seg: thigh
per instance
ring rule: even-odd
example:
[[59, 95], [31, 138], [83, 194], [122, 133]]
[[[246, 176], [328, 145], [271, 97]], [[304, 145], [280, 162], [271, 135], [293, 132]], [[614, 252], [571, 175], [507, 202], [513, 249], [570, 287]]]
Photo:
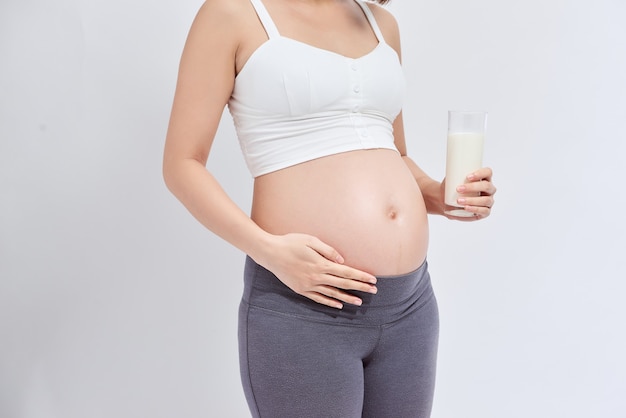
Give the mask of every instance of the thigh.
[[365, 389], [363, 417], [376, 418], [391, 416], [406, 418], [425, 418], [430, 416], [434, 391], [439, 325], [436, 300], [433, 294], [418, 310], [396, 322], [384, 327], [378, 347], [370, 358], [365, 362], [364, 375], [364, 385]]
[[243, 301], [240, 310], [240, 326], [239, 333], [241, 374], [247, 400], [253, 415], [265, 418], [318, 417], [356, 418], [361, 416], [363, 397], [363, 372], [361, 356], [366, 347], [359, 348], [354, 339], [361, 330], [331, 324], [250, 306]]

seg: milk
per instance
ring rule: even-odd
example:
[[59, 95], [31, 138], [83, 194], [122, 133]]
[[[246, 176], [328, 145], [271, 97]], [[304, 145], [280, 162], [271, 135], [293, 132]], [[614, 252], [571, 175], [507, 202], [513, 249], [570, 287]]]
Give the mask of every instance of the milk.
[[[456, 188], [460, 185], [465, 183], [467, 175], [482, 167], [482, 160], [484, 140], [484, 133], [463, 133], [456, 132], [448, 134], [447, 145], [446, 177], [445, 198], [445, 204], [458, 207], [462, 206], [457, 203], [458, 195]], [[462, 196], [477, 196], [477, 194], [465, 194]]]

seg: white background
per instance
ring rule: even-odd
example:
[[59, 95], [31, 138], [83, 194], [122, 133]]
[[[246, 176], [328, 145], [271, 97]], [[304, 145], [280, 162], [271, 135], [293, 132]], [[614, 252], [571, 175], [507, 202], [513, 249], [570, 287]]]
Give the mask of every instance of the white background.
[[[236, 313], [240, 294], [243, 255], [202, 228], [165, 189], [160, 174], [161, 156], [180, 52], [200, 1], [44, 0], [0, 0], [0, 417], [10, 418], [248, 417], [239, 379], [236, 343]], [[624, 189], [626, 131], [626, 4], [622, 0], [432, 1], [395, 0], [390, 7], [401, 27], [408, 97], [404, 108], [409, 154], [435, 178], [443, 177], [447, 109], [487, 109], [490, 115], [484, 163], [493, 167], [499, 192], [493, 216], [484, 222], [465, 224], [432, 217], [429, 261], [441, 312], [441, 341], [434, 418], [626, 417], [626, 317]], [[226, 113], [208, 165], [237, 203], [249, 210], [252, 181], [240, 156], [230, 117]]]

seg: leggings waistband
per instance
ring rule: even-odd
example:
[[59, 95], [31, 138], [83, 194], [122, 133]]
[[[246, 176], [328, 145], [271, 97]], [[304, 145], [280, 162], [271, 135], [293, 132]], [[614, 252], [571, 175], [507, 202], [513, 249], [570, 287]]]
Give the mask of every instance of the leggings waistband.
[[338, 309], [322, 305], [294, 292], [285, 285], [270, 271], [255, 262], [250, 257], [246, 257], [244, 272], [244, 288], [243, 301], [253, 306], [285, 314], [307, 317], [312, 319], [365, 324], [380, 324], [394, 321], [419, 308], [433, 296], [426, 260], [418, 269], [406, 274], [391, 276], [377, 276], [377, 295], [356, 291], [347, 291], [362, 299], [363, 303], [359, 306], [344, 303], [343, 309]]

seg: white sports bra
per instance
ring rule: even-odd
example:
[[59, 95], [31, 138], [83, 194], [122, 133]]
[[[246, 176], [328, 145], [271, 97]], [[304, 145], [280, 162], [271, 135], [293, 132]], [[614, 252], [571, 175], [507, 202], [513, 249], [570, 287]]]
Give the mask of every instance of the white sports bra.
[[361, 57], [354, 59], [281, 36], [261, 0], [251, 0], [269, 39], [254, 51], [236, 78], [234, 88], [228, 106], [233, 119], [244, 158], [253, 177], [259, 176], [316, 158], [359, 149], [385, 148], [395, 150], [392, 124], [401, 109], [404, 92], [404, 77], [397, 53], [386, 43], [369, 7], [361, 0], [355, 0], [363, 10], [379, 42], [375, 49]]

